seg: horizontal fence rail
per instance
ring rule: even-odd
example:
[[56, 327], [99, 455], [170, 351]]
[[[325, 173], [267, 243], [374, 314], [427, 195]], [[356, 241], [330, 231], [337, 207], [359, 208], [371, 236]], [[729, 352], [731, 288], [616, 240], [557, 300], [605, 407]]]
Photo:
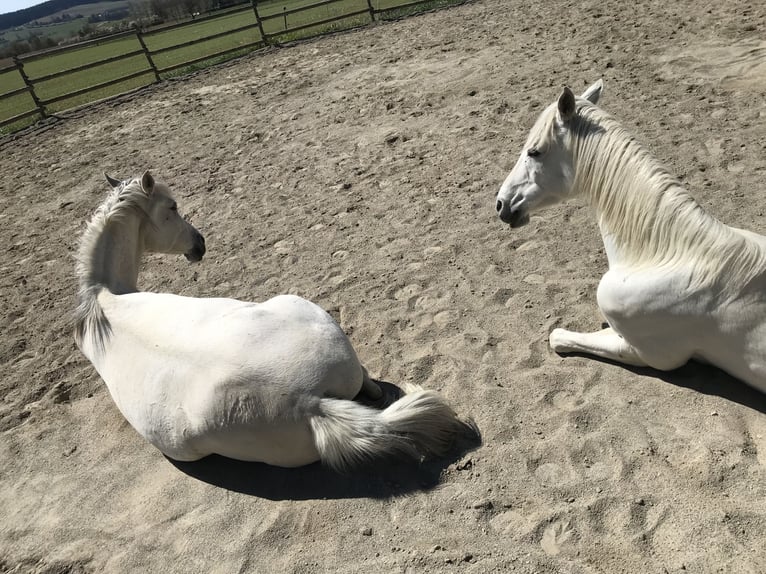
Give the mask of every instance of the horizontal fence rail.
[[46, 75], [37, 77], [33, 80], [38, 83], [43, 82], [78, 72], [90, 69], [100, 65], [117, 62], [121, 60], [136, 56], [143, 55], [144, 51], [139, 49], [134, 51], [108, 58], [94, 63], [82, 65]]
[[[8, 91], [0, 92], [0, 129], [26, 121], [27, 126], [31, 117], [45, 118], [56, 112], [122, 94], [166, 79], [170, 74], [186, 68], [192, 68], [206, 61], [218, 61], [284, 41], [320, 35], [329, 32], [366, 25], [397, 11], [458, 4], [467, 0], [387, 0], [382, 8], [380, 0], [320, 0], [295, 7], [295, 0], [250, 1], [248, 5], [211, 14], [191, 20], [144, 30], [136, 29], [74, 44], [16, 57], [11, 65], [0, 68], [0, 85], [11, 87]], [[69, 106], [53, 106], [68, 100], [72, 101]], [[122, 83], [122, 89], [113, 89]]]

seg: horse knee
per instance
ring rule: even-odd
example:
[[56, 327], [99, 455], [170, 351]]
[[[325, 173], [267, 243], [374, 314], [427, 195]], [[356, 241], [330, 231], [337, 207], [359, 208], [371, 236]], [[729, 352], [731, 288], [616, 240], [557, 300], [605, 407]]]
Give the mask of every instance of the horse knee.
[[571, 332], [561, 328], [555, 328], [549, 335], [549, 346], [554, 352], [561, 353], [570, 351], [572, 349]]

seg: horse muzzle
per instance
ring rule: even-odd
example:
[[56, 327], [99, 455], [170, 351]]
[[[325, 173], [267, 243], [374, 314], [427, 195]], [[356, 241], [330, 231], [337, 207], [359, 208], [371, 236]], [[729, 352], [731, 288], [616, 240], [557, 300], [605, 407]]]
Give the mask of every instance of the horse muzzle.
[[201, 261], [203, 257], [206, 252], [205, 240], [203, 236], [197, 231], [194, 240], [194, 245], [192, 249], [188, 252], [184, 253], [184, 255], [188, 261], [193, 262], [197, 262]]
[[498, 215], [503, 222], [509, 224], [511, 228], [516, 228], [525, 225], [529, 222], [529, 216], [527, 211], [521, 202], [516, 202], [504, 201], [498, 198], [496, 208]]

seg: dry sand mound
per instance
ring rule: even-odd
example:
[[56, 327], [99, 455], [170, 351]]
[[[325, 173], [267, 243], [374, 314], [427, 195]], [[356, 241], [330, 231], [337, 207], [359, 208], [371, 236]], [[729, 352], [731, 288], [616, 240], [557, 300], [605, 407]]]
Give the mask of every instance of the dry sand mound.
[[[513, 233], [494, 215], [494, 197], [536, 115], [567, 83], [578, 90], [602, 75], [607, 87], [602, 103], [681, 176], [704, 207], [728, 223], [766, 233], [766, 7], [751, 2], [515, 2], [489, 0], [256, 55], [88, 112], [0, 144], [2, 327], [0, 397], [0, 571], [25, 572], [605, 572], [766, 572], [766, 400], [713, 368], [691, 365], [668, 375], [550, 353], [546, 336], [555, 325], [592, 331], [600, 326], [594, 291], [607, 262], [590, 211], [578, 202], [552, 209]], [[69, 314], [74, 302], [73, 254], [83, 223], [104, 195], [103, 169], [120, 176], [137, 175], [147, 167], [171, 185], [182, 208], [207, 237], [210, 254], [200, 266], [169, 257], [148, 259], [140, 284], [148, 290], [259, 300], [284, 292], [298, 293], [335, 312], [372, 375], [396, 384], [412, 382], [440, 391], [481, 426], [486, 444], [473, 453], [408, 472], [388, 468], [340, 479], [317, 467], [287, 471], [217, 459], [175, 466], [137, 436], [115, 409], [104, 386], [73, 344]]]

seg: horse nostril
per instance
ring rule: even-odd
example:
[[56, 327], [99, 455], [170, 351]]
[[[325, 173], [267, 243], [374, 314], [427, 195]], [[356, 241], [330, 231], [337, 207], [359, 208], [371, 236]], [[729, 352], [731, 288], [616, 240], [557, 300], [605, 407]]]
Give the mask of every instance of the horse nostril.
[[497, 200], [496, 206], [496, 210], [499, 212], [502, 210], [503, 204], [501, 200]]

